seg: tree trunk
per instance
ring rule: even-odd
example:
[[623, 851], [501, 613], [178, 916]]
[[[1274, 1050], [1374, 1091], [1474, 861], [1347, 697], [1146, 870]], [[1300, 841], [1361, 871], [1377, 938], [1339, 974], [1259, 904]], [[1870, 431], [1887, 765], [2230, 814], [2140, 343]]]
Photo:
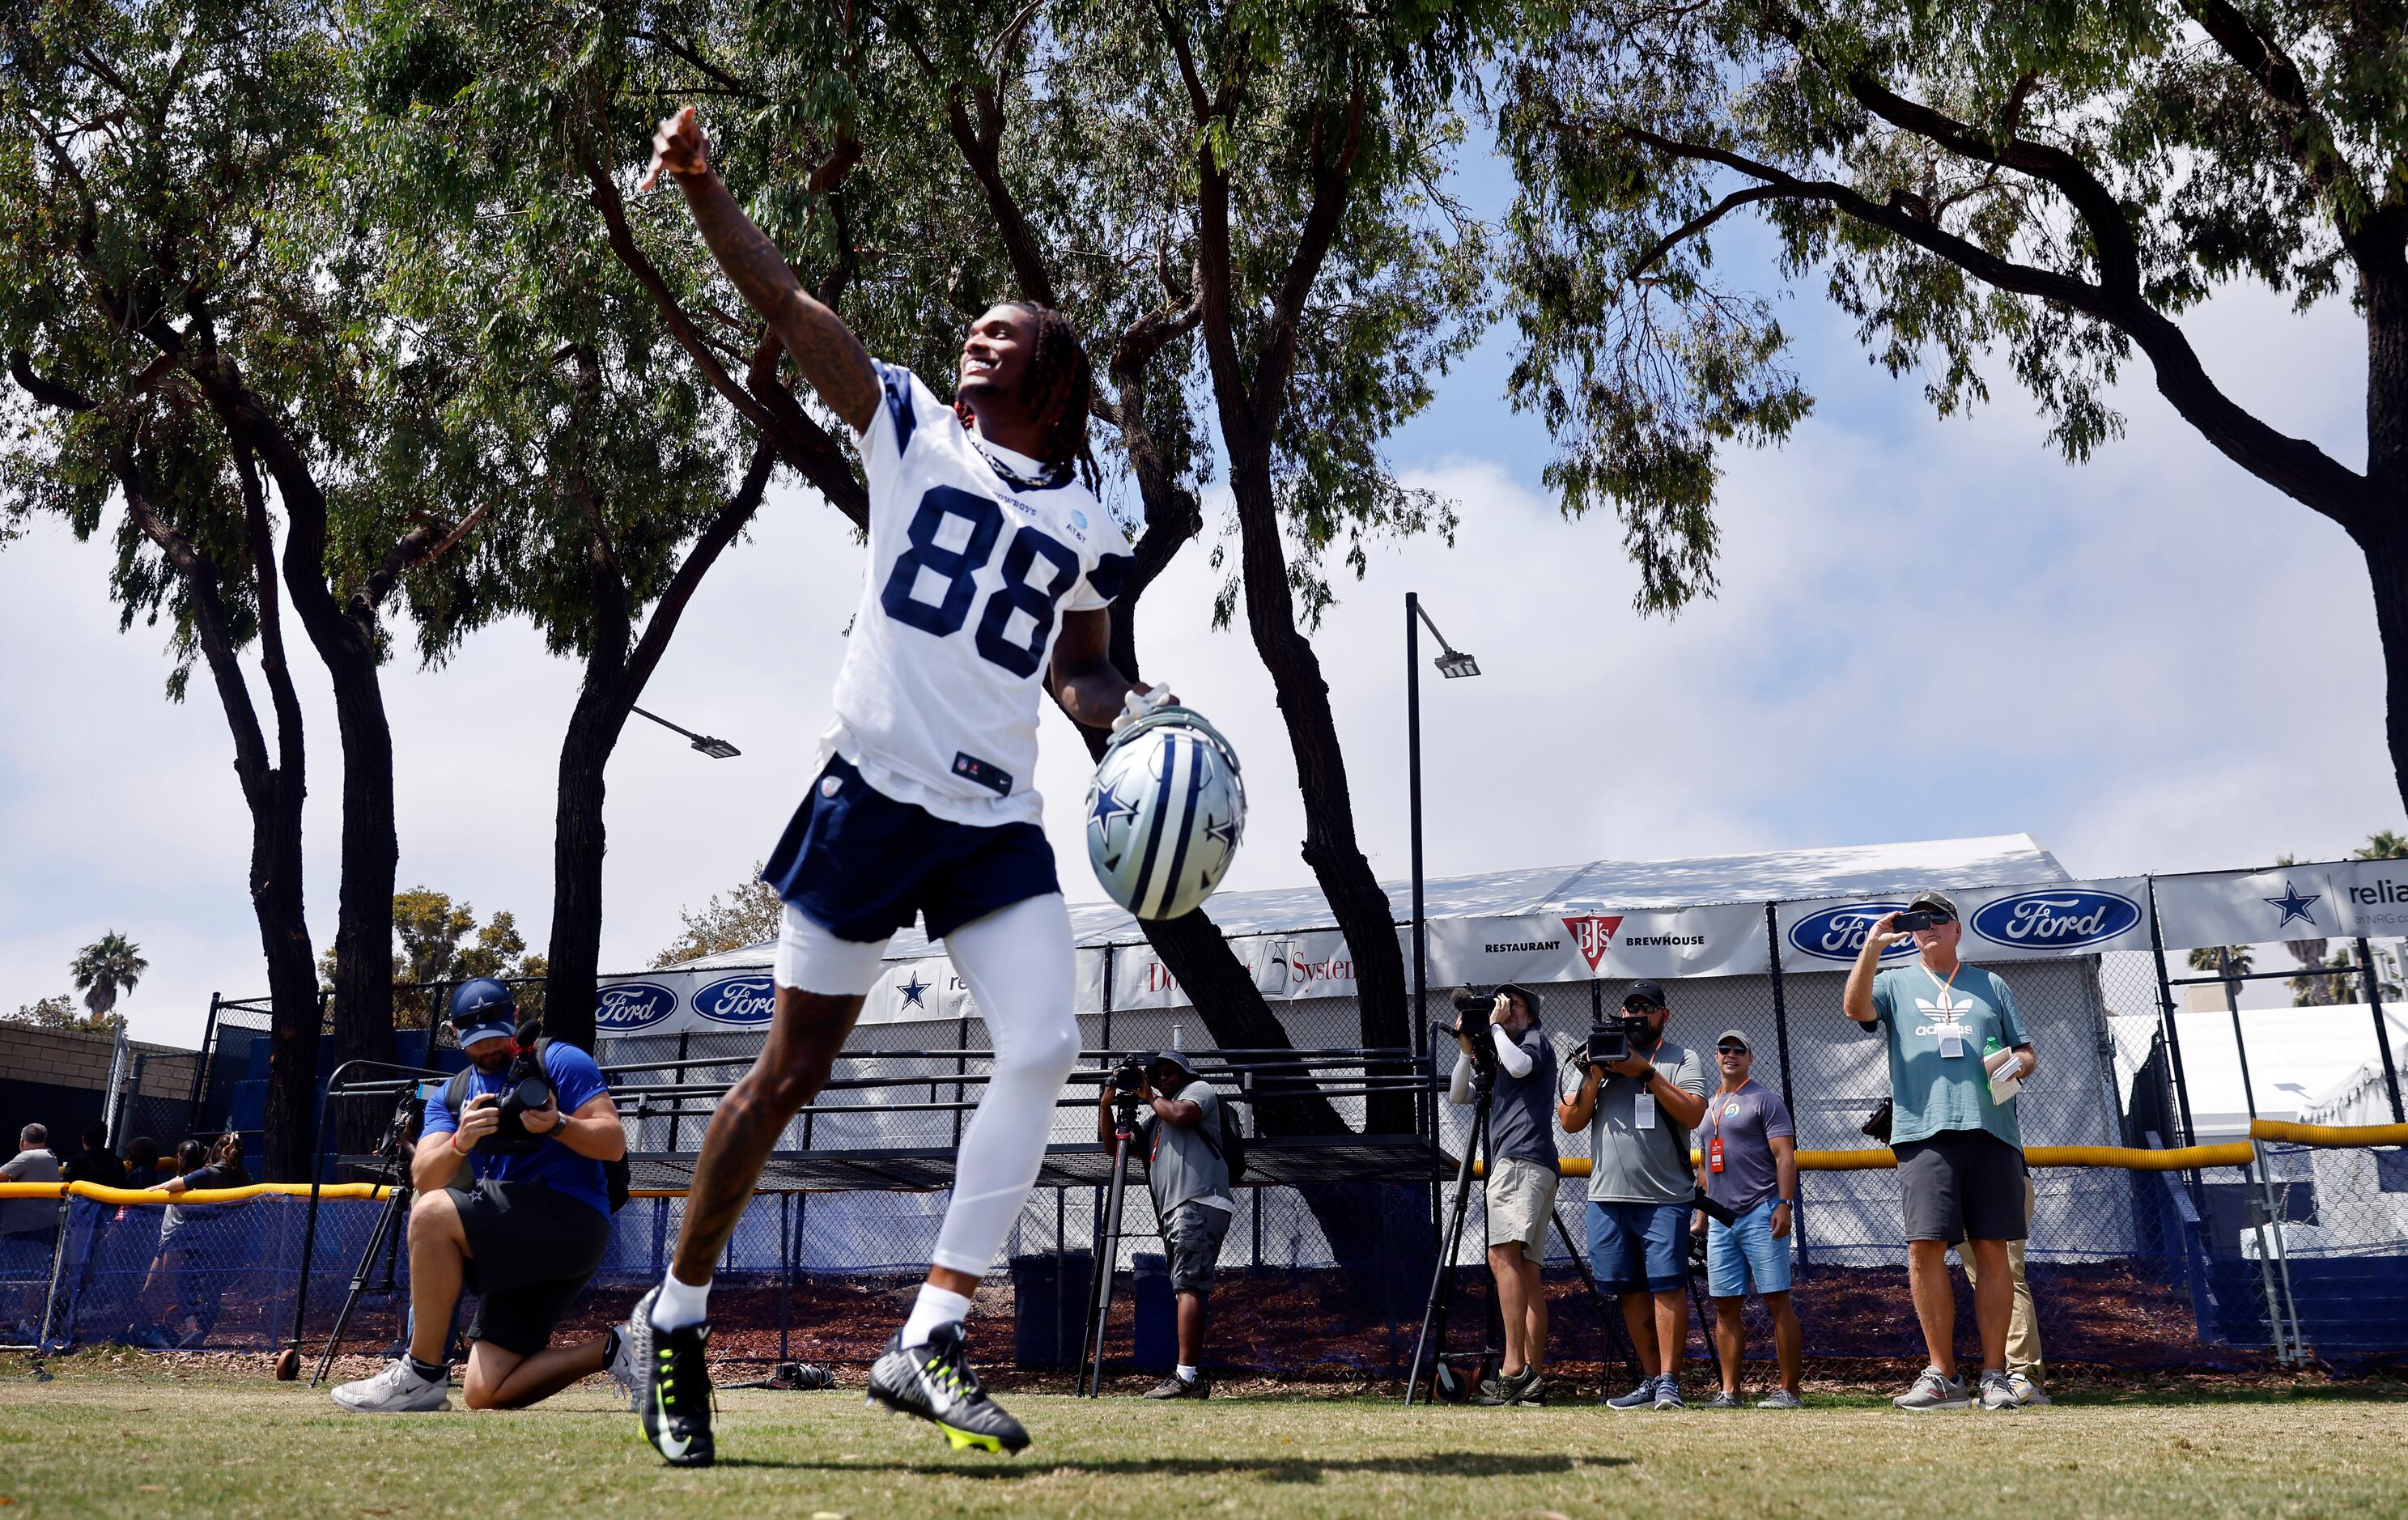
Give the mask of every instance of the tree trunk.
[[606, 679], [597, 684], [592, 670], [567, 726], [560, 755], [555, 821], [553, 903], [544, 1000], [545, 1032], [552, 1038], [593, 1051], [603, 909], [603, 872], [607, 840], [604, 814], [606, 768], [624, 728], [628, 708], [617, 700], [619, 682]]
[[2404, 802], [2408, 802], [2408, 525], [2395, 516], [2385, 524], [2363, 529], [2356, 536], [2367, 562], [2385, 669], [2386, 735], [2398, 789]]
[[590, 550], [595, 625], [583, 686], [563, 739], [555, 818], [554, 896], [544, 1002], [546, 1034], [592, 1052], [595, 1040], [595, 1013], [598, 997], [598, 954], [603, 917], [603, 866], [607, 847], [605, 771], [628, 718], [663, 655], [703, 578], [758, 509], [778, 456], [775, 443], [759, 437], [739, 487], [703, 529], [654, 607], [639, 638], [630, 639], [630, 612], [624, 581], [595, 508]]
[[[1320, 885], [1354, 961], [1363, 1045], [1404, 1048], [1412, 1044], [1408, 984], [1391, 904], [1357, 843], [1342, 753], [1318, 659], [1294, 624], [1286, 562], [1278, 540], [1278, 514], [1267, 454], [1232, 460], [1230, 485], [1240, 511], [1248, 624], [1257, 652], [1271, 676], [1295, 759], [1307, 822], [1302, 855]], [[1369, 1128], [1375, 1133], [1404, 1134], [1414, 1129], [1412, 1097], [1403, 1094], [1375, 1096], [1369, 1105]]]
[[[343, 757], [343, 798], [332, 1061], [337, 1066], [352, 1060], [393, 1060], [393, 905], [398, 864], [391, 728], [382, 703], [374, 644], [354, 621], [346, 618], [343, 637], [323, 640], [311, 634], [332, 680]], [[329, 1104], [336, 1142], [343, 1154], [362, 1154], [375, 1146], [391, 1114], [367, 1100]]]

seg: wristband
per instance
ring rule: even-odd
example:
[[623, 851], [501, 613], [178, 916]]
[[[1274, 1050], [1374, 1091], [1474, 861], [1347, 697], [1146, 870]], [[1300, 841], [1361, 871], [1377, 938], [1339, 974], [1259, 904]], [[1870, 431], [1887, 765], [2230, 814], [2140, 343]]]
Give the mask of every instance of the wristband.
[[450, 1146], [457, 1155], [466, 1156], [471, 1153], [459, 1147], [458, 1140], [460, 1132], [456, 1129], [452, 1132]]

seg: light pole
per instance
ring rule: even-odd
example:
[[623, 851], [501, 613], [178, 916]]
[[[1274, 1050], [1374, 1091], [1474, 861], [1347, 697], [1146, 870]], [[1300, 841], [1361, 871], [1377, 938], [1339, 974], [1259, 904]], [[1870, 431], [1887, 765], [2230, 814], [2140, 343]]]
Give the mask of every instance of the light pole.
[[631, 710], [637, 715], [644, 717], [686, 738], [694, 750], [710, 758], [723, 759], [739, 756], [741, 752], [734, 745], [724, 739], [694, 732], [639, 708], [631, 706]]
[[1416, 593], [1408, 592], [1405, 598], [1408, 693], [1409, 774], [1413, 968], [1413, 1043], [1416, 1054], [1426, 1054], [1426, 946], [1424, 877], [1418, 684], [1418, 632], [1426, 624], [1442, 651], [1433, 663], [1446, 679], [1475, 677], [1481, 673], [1474, 656], [1453, 648], [1421, 607]]

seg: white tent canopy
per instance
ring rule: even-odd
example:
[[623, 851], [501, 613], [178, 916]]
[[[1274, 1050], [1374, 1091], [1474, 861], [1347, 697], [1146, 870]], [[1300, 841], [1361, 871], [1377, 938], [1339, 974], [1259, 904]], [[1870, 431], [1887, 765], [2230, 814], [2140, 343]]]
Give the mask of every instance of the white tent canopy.
[[[2026, 833], [1979, 838], [1638, 862], [1612, 861], [1437, 878], [1425, 883], [1433, 984], [1650, 976], [1760, 974], [1770, 960], [1763, 907], [1770, 900], [1849, 899], [1923, 887], [2037, 886], [2067, 882], [2063, 867]], [[1312, 887], [1221, 893], [1207, 910], [1268, 998], [1354, 996], [1353, 961], [1323, 895]], [[598, 1021], [604, 1034], [752, 1026], [767, 1020], [772, 944], [766, 942], [648, 972], [606, 979]], [[1094, 901], [1072, 908], [1079, 1011], [1183, 1006], [1185, 997], [1154, 956], [1136, 920], [1115, 904]], [[887, 951], [888, 972], [869, 997], [865, 1024], [958, 1018], [973, 1011], [939, 950], [916, 928], [897, 935]], [[1383, 882], [1400, 936], [1410, 933], [1411, 882]]]
[[[2363, 1003], [2327, 1006], [2243, 1010], [2240, 1014], [2242, 1040], [2245, 1040], [2249, 1083], [2246, 1092], [2229, 1011], [2184, 1011], [2174, 1015], [2192, 1123], [2200, 1141], [2211, 1143], [2247, 1136], [2251, 1095], [2259, 1118], [2281, 1121], [2390, 1123], [2387, 1090], [2383, 1082], [2372, 1011]], [[2119, 1072], [2138, 1071], [2145, 1061], [2159, 1021], [2154, 1016], [2123, 1016], [2109, 1020], [2119, 1051]], [[2386, 1006], [2385, 1015], [2395, 1061], [2408, 1057], [2408, 1012]], [[2363, 1116], [2339, 1120], [2330, 1116], [2353, 1092], [2370, 1096]]]

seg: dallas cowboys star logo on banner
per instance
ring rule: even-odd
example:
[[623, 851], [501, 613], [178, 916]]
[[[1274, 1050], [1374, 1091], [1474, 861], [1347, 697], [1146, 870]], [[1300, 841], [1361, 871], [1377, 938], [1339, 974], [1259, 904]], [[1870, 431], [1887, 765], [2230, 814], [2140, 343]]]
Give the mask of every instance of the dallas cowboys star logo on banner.
[[2289, 925], [2296, 919], [2314, 926], [2321, 926], [2312, 911], [2313, 905], [2321, 900], [2321, 894], [2302, 895], [2287, 878], [2285, 882], [2286, 891], [2282, 896], [2263, 898], [2266, 903], [2281, 910], [2282, 915], [2276, 926], [2277, 930]]
[[904, 1007], [918, 1007], [925, 1009], [924, 994], [931, 989], [931, 985], [922, 982], [914, 969], [907, 982], [897, 985], [896, 989], [902, 997]]

